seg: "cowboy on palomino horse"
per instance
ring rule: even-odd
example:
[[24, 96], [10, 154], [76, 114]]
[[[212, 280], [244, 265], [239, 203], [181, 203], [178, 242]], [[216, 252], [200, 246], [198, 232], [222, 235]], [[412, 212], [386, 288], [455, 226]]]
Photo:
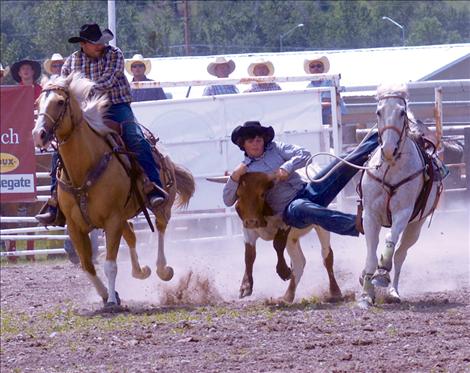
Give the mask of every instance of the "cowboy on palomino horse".
[[[128, 150], [136, 154], [137, 161], [143, 169], [146, 177], [144, 189], [148, 199], [148, 204], [154, 213], [164, 204], [168, 196], [162, 185], [158, 166], [153, 158], [150, 145], [145, 138], [141, 129], [137, 123], [130, 106], [131, 98], [130, 86], [124, 74], [124, 57], [120, 49], [106, 44], [114, 37], [111, 31], [105, 28], [102, 33], [98, 24], [86, 24], [81, 27], [79, 36], [71, 37], [68, 41], [72, 43], [80, 43], [80, 49], [67, 58], [62, 68], [62, 76], [67, 76], [72, 73], [78, 72], [95, 83], [91, 94], [105, 94], [112, 105], [107, 109], [106, 118], [118, 123], [121, 127], [121, 136]], [[56, 151], [53, 156], [51, 176], [51, 198], [46, 205], [35, 218], [44, 225], [64, 224], [58, 220], [57, 185], [56, 173], [58, 161], [58, 156]]]

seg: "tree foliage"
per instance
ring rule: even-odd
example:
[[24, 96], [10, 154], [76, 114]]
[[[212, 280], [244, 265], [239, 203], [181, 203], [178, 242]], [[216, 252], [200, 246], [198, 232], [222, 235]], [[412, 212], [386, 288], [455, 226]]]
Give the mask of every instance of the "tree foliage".
[[[401, 30], [395, 25], [381, 18], [386, 16], [405, 26], [406, 45], [423, 45], [447, 43], [464, 43], [470, 41], [470, 2], [462, 1], [326, 1], [248, 0], [202, 1], [190, 0], [188, 4], [189, 12], [187, 19], [190, 37], [191, 55], [201, 55], [279, 51], [279, 38], [298, 24], [303, 23], [305, 27], [294, 30], [283, 38], [284, 50], [319, 50], [398, 46], [402, 44]], [[5, 66], [25, 57], [42, 60], [57, 52], [67, 56], [78, 46], [67, 43], [69, 37], [78, 34], [81, 24], [96, 22], [105, 28], [107, 24], [107, 0], [1, 0], [0, 5], [0, 44], [1, 61]], [[184, 0], [145, 1], [141, 0], [116, 0], [117, 43], [128, 58], [138, 52], [148, 57], [185, 55], [184, 25]]]

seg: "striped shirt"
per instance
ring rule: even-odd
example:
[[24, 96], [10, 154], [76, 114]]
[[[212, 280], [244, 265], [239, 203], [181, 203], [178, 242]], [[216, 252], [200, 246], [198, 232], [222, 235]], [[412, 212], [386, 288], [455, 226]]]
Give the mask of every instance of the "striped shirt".
[[209, 86], [208, 86], [204, 89], [203, 96], [210, 96], [228, 94], [233, 94], [240, 93], [235, 85], [211, 85]]
[[66, 76], [74, 72], [81, 72], [87, 78], [95, 82], [94, 91], [107, 94], [109, 99], [112, 104], [129, 103], [132, 101], [130, 86], [124, 74], [124, 57], [120, 49], [112, 46], [106, 46], [102, 57], [96, 59], [88, 57], [82, 50], [75, 52], [67, 58], [62, 68], [61, 75]]

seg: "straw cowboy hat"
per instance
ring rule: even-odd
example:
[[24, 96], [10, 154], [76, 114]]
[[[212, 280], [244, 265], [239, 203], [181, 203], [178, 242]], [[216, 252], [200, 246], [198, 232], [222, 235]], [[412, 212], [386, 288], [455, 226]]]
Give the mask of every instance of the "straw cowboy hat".
[[131, 75], [133, 75], [131, 69], [132, 64], [137, 63], [143, 63], [145, 66], [145, 71], [144, 73], [145, 75], [151, 72], [151, 61], [148, 59], [144, 59], [144, 57], [140, 54], [136, 54], [130, 59], [126, 60], [125, 64], [125, 68], [127, 72]]
[[2, 77], [6, 77], [4, 76], [8, 75], [10, 69], [9, 67], [3, 68], [3, 66], [0, 62], [0, 72]]
[[255, 76], [254, 73], [254, 68], [258, 65], [265, 65], [268, 69], [269, 70], [268, 75], [269, 76], [273, 75], [275, 70], [273, 65], [271, 61], [266, 61], [262, 59], [259, 60], [254, 62], [249, 65], [248, 70], [248, 74], [251, 76]]
[[224, 64], [228, 64], [229, 70], [228, 75], [230, 75], [235, 69], [235, 64], [233, 60], [226, 60], [225, 57], [217, 57], [215, 61], [210, 63], [207, 68], [208, 73], [212, 75], [216, 76], [215, 71], [216, 66]]
[[34, 72], [33, 80], [36, 81], [38, 80], [41, 74], [41, 68], [40, 64], [36, 61], [27, 59], [24, 59], [14, 63], [11, 67], [11, 74], [13, 78], [17, 83], [21, 82], [21, 78], [18, 73], [21, 66], [25, 64], [29, 64], [32, 68]]
[[274, 129], [271, 126], [267, 127], [261, 125], [259, 121], [248, 121], [242, 125], [235, 128], [232, 132], [231, 136], [231, 140], [235, 145], [239, 146], [240, 149], [244, 151], [243, 145], [244, 139], [256, 136], [260, 136], [264, 138], [264, 142], [265, 146], [270, 143], [273, 139], [275, 135]]
[[309, 69], [309, 65], [313, 62], [320, 62], [323, 64], [324, 68], [324, 69], [323, 73], [327, 73], [329, 70], [330, 66], [329, 59], [325, 56], [319, 56], [309, 59], [305, 59], [304, 62], [304, 70], [307, 74], [311, 74]]
[[104, 29], [102, 33], [99, 25], [95, 24], [84, 24], [81, 28], [78, 36], [72, 37], [68, 39], [68, 42], [71, 43], [86, 42], [94, 44], [106, 44], [115, 37], [109, 29]]
[[51, 67], [51, 63], [59, 61], [64, 62], [64, 59], [61, 54], [57, 53], [54, 53], [50, 59], [46, 59], [43, 65], [44, 66], [44, 70], [50, 75], [52, 74]]

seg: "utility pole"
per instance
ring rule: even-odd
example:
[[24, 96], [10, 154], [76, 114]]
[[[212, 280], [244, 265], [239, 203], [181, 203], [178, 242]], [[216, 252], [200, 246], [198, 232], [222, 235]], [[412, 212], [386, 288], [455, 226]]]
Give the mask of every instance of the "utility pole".
[[116, 47], [117, 41], [116, 19], [115, 2], [115, 0], [108, 0], [108, 29], [110, 29], [114, 35], [114, 39], [109, 42], [109, 44], [115, 47]]
[[189, 18], [189, 9], [188, 0], [183, 0], [183, 9], [184, 29], [185, 50], [186, 55], [191, 55], [190, 42]]

